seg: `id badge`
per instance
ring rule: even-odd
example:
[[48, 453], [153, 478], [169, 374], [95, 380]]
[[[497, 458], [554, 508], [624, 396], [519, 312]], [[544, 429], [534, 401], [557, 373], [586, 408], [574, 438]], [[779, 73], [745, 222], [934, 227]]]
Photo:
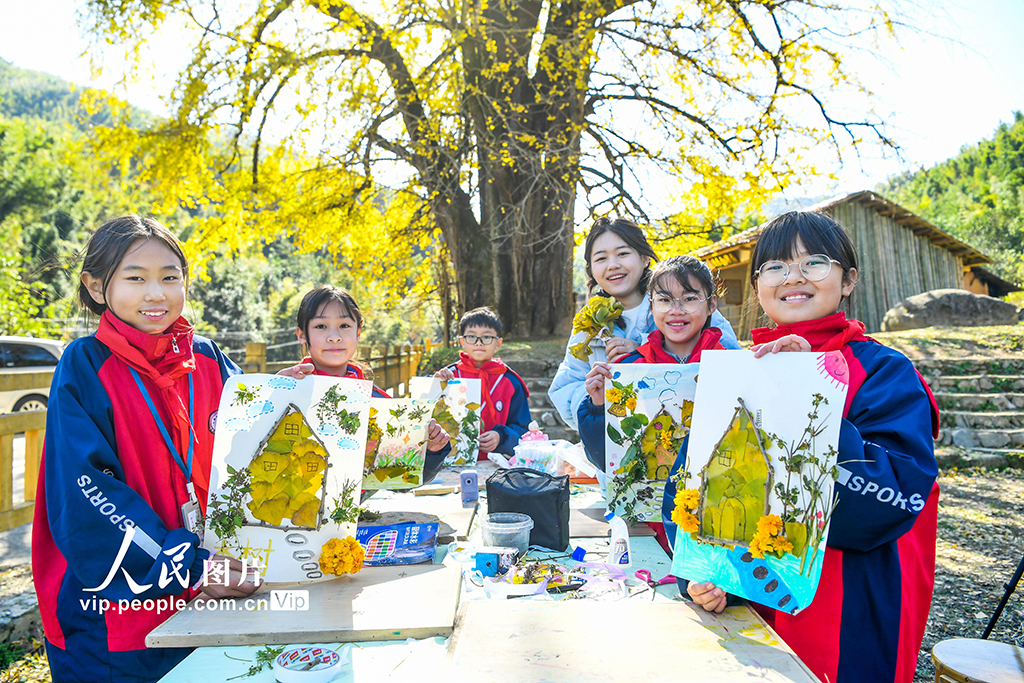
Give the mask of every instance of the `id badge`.
[[181, 506], [182, 521], [185, 528], [199, 536], [201, 546], [204, 541], [205, 524], [204, 525], [200, 506], [198, 500], [190, 500]]

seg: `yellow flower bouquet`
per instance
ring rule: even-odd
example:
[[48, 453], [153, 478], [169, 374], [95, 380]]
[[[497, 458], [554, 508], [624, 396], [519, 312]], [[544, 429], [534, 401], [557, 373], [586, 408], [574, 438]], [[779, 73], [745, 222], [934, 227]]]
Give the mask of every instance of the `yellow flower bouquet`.
[[699, 528], [699, 520], [693, 513], [699, 506], [699, 489], [678, 489], [674, 500], [675, 504], [672, 514], [672, 521], [677, 524], [682, 531], [688, 533], [698, 532]]
[[757, 523], [757, 529], [749, 546], [749, 550], [754, 557], [762, 559], [769, 554], [779, 558], [793, 550], [793, 544], [783, 535], [783, 524], [781, 518], [776, 515], [770, 514], [760, 518]]
[[364, 552], [362, 547], [354, 537], [349, 536], [344, 539], [332, 538], [323, 546], [319, 561], [319, 566], [324, 573], [339, 575], [359, 572], [363, 568]]
[[587, 336], [585, 340], [569, 347], [571, 355], [580, 360], [588, 361], [591, 355], [590, 344], [596, 337], [605, 338], [611, 336], [611, 331], [615, 321], [623, 313], [623, 307], [618, 301], [611, 297], [596, 296], [591, 298], [574, 318], [573, 323], [573, 334], [584, 332]]

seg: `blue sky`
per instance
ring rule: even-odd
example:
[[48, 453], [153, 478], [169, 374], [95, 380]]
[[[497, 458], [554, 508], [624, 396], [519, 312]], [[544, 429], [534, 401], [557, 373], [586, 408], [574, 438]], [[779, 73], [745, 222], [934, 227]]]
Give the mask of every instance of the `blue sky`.
[[[861, 160], [851, 157], [841, 166], [830, 158], [820, 165], [840, 177], [839, 183], [813, 183], [799, 192], [814, 194], [870, 188], [891, 174], [933, 164], [956, 154], [960, 147], [991, 135], [1000, 121], [1011, 121], [1013, 112], [1024, 108], [1024, 0], [920, 0], [921, 32], [905, 34], [901, 46], [885, 50], [881, 56], [889, 66], [853, 56], [853, 64], [877, 95], [877, 111], [889, 114], [890, 132], [904, 148], [905, 160], [879, 158], [869, 150]], [[0, 0], [0, 56], [21, 67], [48, 72], [80, 84], [110, 88], [117, 80], [114, 68], [94, 80], [87, 58], [81, 56], [88, 46], [76, 23], [76, 7], [82, 3], [69, 0]], [[155, 64], [149, 78], [130, 86], [126, 94], [132, 103], [160, 114], [167, 111], [159, 96], [172, 84], [176, 68], [188, 55], [188, 49], [177, 43], [171, 34], [154, 41], [149, 48]], [[953, 40], [930, 38], [929, 33], [945, 36]]]

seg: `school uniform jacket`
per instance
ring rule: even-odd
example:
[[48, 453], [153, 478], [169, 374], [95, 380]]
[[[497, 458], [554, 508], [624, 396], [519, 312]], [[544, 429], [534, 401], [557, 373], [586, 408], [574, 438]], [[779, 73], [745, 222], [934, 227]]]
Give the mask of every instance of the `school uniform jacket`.
[[[602, 472], [605, 468], [605, 425], [604, 406], [595, 406], [589, 395], [581, 403], [578, 412], [579, 431], [588, 459]], [[648, 340], [635, 351], [618, 361], [618, 363], [680, 363], [676, 358], [665, 351], [663, 346], [664, 338], [662, 333], [656, 329], [648, 335]], [[720, 342], [722, 335], [721, 329], [714, 327], [707, 327], [701, 334], [694, 348], [683, 363], [698, 363], [703, 350], [724, 348]]]
[[[193, 335], [191, 326], [181, 317], [166, 335], [146, 335], [104, 312], [97, 334], [70, 343], [56, 368], [50, 389], [43, 459], [39, 475], [32, 541], [33, 573], [54, 681], [153, 680], [177, 664], [190, 650], [145, 650], [144, 637], [176, 610], [97, 610], [97, 602], [167, 597], [194, 598], [208, 552], [200, 547], [199, 537], [183, 528], [180, 507], [189, 500], [184, 473], [175, 463], [128, 367], [133, 364], [170, 436], [185, 460], [188, 441], [194, 437], [192, 476], [200, 506], [205, 514], [217, 411], [225, 379], [241, 370], [210, 340]], [[134, 538], [118, 566], [115, 560], [129, 529], [134, 529]], [[189, 378], [193, 384], [193, 430], [188, 428]], [[181, 577], [188, 573], [185, 590], [176, 577], [160, 586], [161, 578], [173, 577], [175, 565]], [[117, 566], [107, 586], [98, 592], [86, 590], [100, 586]], [[125, 571], [139, 587], [130, 587]]]
[[[864, 325], [839, 313], [819, 320], [753, 331], [754, 343], [765, 343], [793, 333], [808, 339], [814, 351], [841, 350], [849, 367], [849, 388], [843, 412], [838, 451], [840, 475], [835, 487], [836, 506], [832, 517], [819, 587], [811, 605], [795, 616], [755, 606], [818, 678], [836, 683], [912, 682], [928, 615], [934, 582], [938, 489], [933, 437], [938, 428], [938, 409], [926, 383], [905, 356], [864, 336]], [[663, 516], [672, 514], [667, 486]], [[682, 450], [677, 465], [686, 457]]]
[[[500, 360], [496, 358], [486, 362], [478, 369], [471, 358], [462, 351], [459, 362], [448, 366], [457, 378], [475, 378], [481, 380], [481, 390], [483, 405], [481, 414], [483, 425], [480, 433], [493, 430], [499, 434], [499, 443], [493, 451], [511, 456], [522, 435], [528, 431], [531, 418], [528, 399], [529, 392], [522, 378]], [[486, 459], [486, 455], [482, 452], [479, 459]]]
[[[428, 450], [425, 455], [423, 479], [424, 484], [431, 482], [436, 476], [443, 466], [445, 458], [451, 453], [451, 444], [447, 443], [443, 448], [437, 451]], [[362, 369], [352, 363], [348, 363], [345, 374], [340, 377], [361, 380], [365, 379]], [[374, 384], [372, 391], [372, 398], [392, 398], [388, 393]], [[323, 376], [336, 377], [339, 375], [333, 375], [316, 369], [313, 374]], [[306, 357], [299, 362], [313, 364], [312, 357]]]
[[[592, 366], [592, 362], [581, 360], [572, 355], [569, 349], [578, 340], [577, 335], [571, 335], [566, 345], [566, 352], [548, 389], [548, 395], [562, 420], [569, 426], [579, 431], [578, 416], [581, 404], [588, 396], [585, 386], [585, 378]], [[650, 333], [656, 330], [649, 298], [644, 295], [637, 315], [631, 318], [632, 322], [625, 328], [617, 327], [613, 330], [613, 334], [630, 340], [639, 346], [645, 344]], [[710, 317], [710, 325], [722, 332], [720, 342], [725, 349], [741, 349], [730, 323], [717, 309]]]

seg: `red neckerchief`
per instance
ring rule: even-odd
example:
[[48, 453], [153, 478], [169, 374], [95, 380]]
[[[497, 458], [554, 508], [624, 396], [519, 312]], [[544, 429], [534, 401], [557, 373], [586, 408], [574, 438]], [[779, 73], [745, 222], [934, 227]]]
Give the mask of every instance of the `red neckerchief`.
[[[869, 341], [880, 343], [864, 334], [866, 327], [858, 320], [847, 320], [843, 311], [823, 318], [770, 328], [760, 328], [752, 330], [752, 339], [755, 344], [770, 342], [790, 334], [796, 334], [807, 340], [815, 352], [838, 351], [852, 341]], [[932, 407], [932, 419], [933, 435], [937, 437], [939, 429], [939, 409], [929, 386], [918, 370], [917, 373], [925, 390]], [[852, 395], [848, 395], [846, 409], [849, 410]]]
[[494, 380], [504, 374], [509, 369], [500, 359], [494, 358], [484, 363], [478, 368], [471, 357], [464, 352], [460, 352], [460, 359], [457, 365], [461, 375], [471, 378], [477, 378], [481, 380], [481, 395], [483, 402], [481, 416], [485, 429], [495, 425], [498, 413], [491, 396], [491, 385]]
[[[648, 336], [648, 341], [636, 350], [644, 358], [647, 363], [680, 363], [664, 349], [664, 335], [658, 330], [654, 330]], [[698, 363], [703, 350], [722, 348], [719, 342], [722, 335], [721, 329], [714, 327], [710, 327], [702, 331], [694, 348], [685, 362], [690, 363]]]
[[[341, 377], [359, 379], [365, 379], [363, 371], [359, 366], [352, 363], [347, 363], [346, 372], [342, 375], [337, 375], [320, 370], [315, 368], [313, 374], [320, 376]], [[311, 357], [307, 356], [300, 361], [301, 364], [313, 364], [313, 361]]]
[[[194, 329], [184, 317], [180, 317], [162, 334], [147, 334], [120, 320], [108, 309], [102, 314], [95, 337], [110, 349], [112, 354], [155, 384], [173, 422], [172, 426], [181, 456], [188, 452], [189, 440], [192, 436], [192, 426], [189, 421], [187, 399], [176, 390], [176, 380], [196, 369], [196, 363], [192, 348]], [[200, 467], [193, 471], [194, 482], [202, 488], [206, 488]], [[173, 342], [177, 344], [178, 350], [174, 350]]]
[[841, 350], [850, 341], [866, 341], [870, 339], [864, 335], [866, 328], [860, 321], [847, 319], [844, 312], [837, 313], [818, 319], [783, 325], [773, 328], [758, 328], [751, 331], [754, 345], [774, 341], [786, 335], [794, 334], [804, 338], [811, 344], [812, 350], [817, 352]]

